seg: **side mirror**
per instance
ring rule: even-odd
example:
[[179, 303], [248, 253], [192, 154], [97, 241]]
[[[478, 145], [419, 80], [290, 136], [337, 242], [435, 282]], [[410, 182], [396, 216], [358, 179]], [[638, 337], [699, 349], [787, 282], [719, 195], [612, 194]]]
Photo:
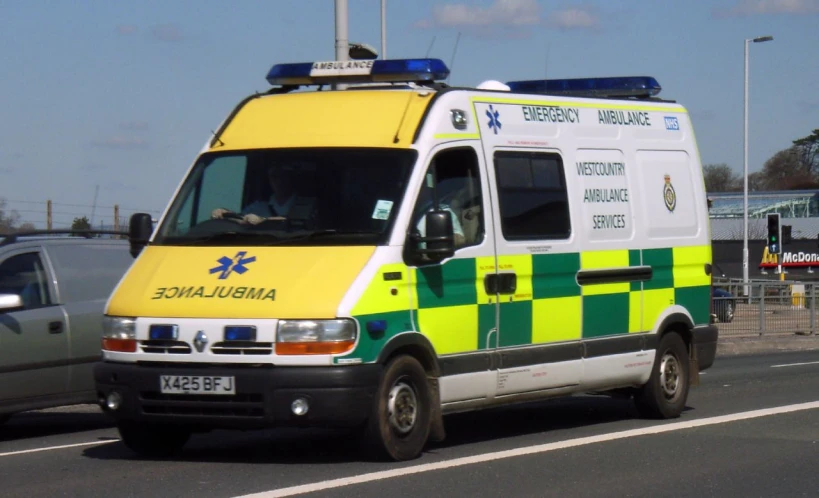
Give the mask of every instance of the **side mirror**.
[[136, 213], [131, 216], [129, 224], [130, 253], [135, 259], [147, 244], [153, 231], [153, 223], [151, 215], [146, 213]]
[[13, 310], [23, 308], [24, 305], [21, 296], [17, 294], [0, 294], [0, 312], [5, 311]]
[[439, 262], [454, 255], [454, 232], [451, 214], [444, 210], [436, 210], [425, 213], [425, 237], [416, 233], [409, 235], [411, 260], [418, 263], [423, 262]]

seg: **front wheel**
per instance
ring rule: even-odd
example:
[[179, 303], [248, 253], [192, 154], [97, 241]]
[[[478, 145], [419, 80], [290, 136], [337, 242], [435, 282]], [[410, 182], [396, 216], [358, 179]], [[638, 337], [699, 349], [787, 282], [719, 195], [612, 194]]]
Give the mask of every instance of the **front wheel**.
[[398, 461], [407, 460], [417, 457], [423, 449], [430, 434], [431, 422], [431, 393], [426, 373], [418, 361], [411, 356], [398, 356], [390, 361], [386, 366], [377, 389], [372, 411], [367, 424], [365, 435], [365, 442], [376, 455]]
[[635, 403], [641, 416], [649, 418], [659, 418], [663, 419], [679, 417], [683, 410], [688, 396], [690, 363], [687, 348], [680, 335], [675, 332], [671, 332], [664, 335], [660, 341], [649, 381], [638, 390], [635, 397]]
[[168, 425], [142, 424], [130, 422], [122, 422], [118, 424], [118, 429], [123, 442], [127, 447], [139, 455], [146, 457], [164, 457], [171, 456], [181, 450], [189, 439], [191, 431], [183, 427]]
[[0, 426], [1, 426], [11, 418], [11, 414], [0, 414]]

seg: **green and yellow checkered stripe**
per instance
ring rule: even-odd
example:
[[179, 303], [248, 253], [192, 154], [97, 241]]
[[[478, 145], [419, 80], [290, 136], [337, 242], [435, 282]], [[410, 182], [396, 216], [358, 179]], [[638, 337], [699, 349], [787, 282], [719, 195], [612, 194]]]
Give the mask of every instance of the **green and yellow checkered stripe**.
[[[501, 295], [499, 308], [495, 296], [486, 296], [483, 285], [485, 274], [495, 272], [494, 257], [454, 259], [444, 265], [415, 269], [400, 264], [388, 265], [381, 269], [353, 311], [354, 316], [363, 324], [370, 320], [387, 320], [389, 330], [381, 337], [368, 337], [365, 330], [356, 353], [366, 361], [374, 359], [383, 344], [393, 334], [409, 330], [412, 323], [428, 338], [439, 354], [464, 353], [488, 348], [521, 346], [643, 332], [651, 329], [664, 311], [675, 304], [686, 308], [697, 324], [708, 323], [710, 303], [710, 276], [705, 273], [705, 264], [711, 261], [711, 245], [656, 249], [597, 251], [577, 253], [498, 256], [499, 273], [514, 271], [518, 275], [515, 295]], [[653, 273], [649, 281], [577, 285], [576, 277], [579, 270], [625, 268], [651, 265]], [[383, 282], [383, 271], [401, 271], [406, 277], [400, 282]], [[498, 308], [500, 335], [489, 335], [495, 327]], [[409, 299], [417, 305], [415, 310], [408, 310]], [[398, 295], [389, 294], [389, 289], [398, 287]]]

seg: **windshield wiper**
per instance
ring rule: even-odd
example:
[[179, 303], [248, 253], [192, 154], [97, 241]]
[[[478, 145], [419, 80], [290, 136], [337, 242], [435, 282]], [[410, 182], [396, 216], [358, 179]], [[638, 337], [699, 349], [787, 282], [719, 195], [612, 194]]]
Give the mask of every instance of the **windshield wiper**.
[[166, 237], [161, 242], [162, 244], [173, 245], [199, 244], [203, 243], [229, 241], [232, 240], [240, 240], [244, 238], [251, 239], [267, 238], [278, 239], [278, 237], [268, 232], [242, 232], [231, 231], [227, 232], [220, 232], [198, 236], [186, 236]]

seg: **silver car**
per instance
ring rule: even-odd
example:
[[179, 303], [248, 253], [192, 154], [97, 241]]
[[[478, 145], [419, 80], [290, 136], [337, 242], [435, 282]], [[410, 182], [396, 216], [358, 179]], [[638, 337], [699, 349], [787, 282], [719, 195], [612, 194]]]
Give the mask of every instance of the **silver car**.
[[8, 236], [0, 241], [0, 423], [5, 422], [15, 412], [73, 404], [94, 403], [96, 399], [92, 367], [101, 357], [101, 327], [103, 310], [108, 297], [133, 260], [129, 253], [129, 245], [127, 240], [52, 235], [47, 237]]

